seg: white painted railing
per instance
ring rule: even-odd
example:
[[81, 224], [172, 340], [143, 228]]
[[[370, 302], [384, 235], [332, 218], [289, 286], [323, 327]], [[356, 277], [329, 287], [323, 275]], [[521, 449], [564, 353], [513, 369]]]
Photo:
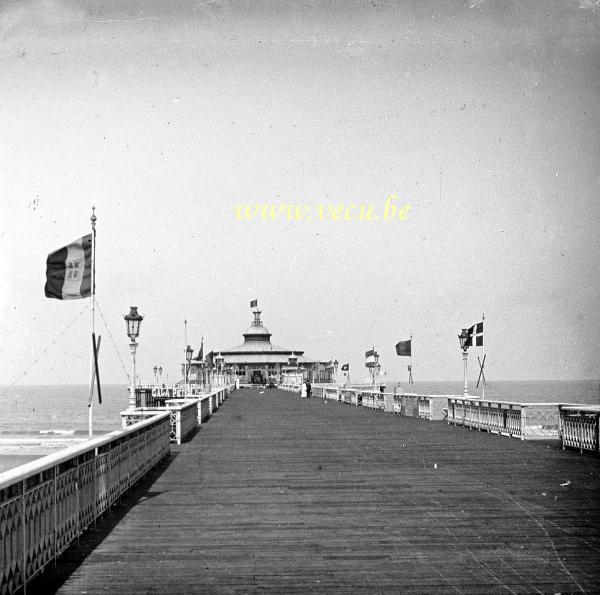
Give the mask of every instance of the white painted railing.
[[450, 397], [448, 401], [448, 423], [455, 424], [519, 438], [523, 440], [528, 439], [547, 439], [558, 438], [559, 420], [559, 403], [526, 403], [483, 400], [478, 398]]
[[331, 384], [315, 384], [313, 388], [313, 396], [382, 411], [395, 413], [400, 415], [423, 418], [431, 420], [441, 420], [445, 418], [449, 395], [432, 395], [398, 394], [362, 388], [337, 387]]
[[206, 394], [184, 399], [166, 399], [164, 406], [154, 407], [139, 407], [133, 410], [128, 410], [121, 412], [122, 426], [127, 427], [142, 420], [153, 416], [161, 412], [168, 412], [170, 417], [170, 438], [173, 443], [180, 444], [191, 437], [199, 425], [209, 417], [225, 400], [236, 385], [232, 384], [226, 387], [219, 387]]
[[128, 490], [169, 453], [170, 422], [168, 413], [162, 413], [129, 427], [60, 451], [0, 474], [0, 593], [12, 593], [22, 588], [72, 543], [87, 528]]
[[301, 386], [298, 384], [279, 384], [278, 387], [279, 389], [291, 392], [301, 392]]
[[576, 448], [583, 452], [584, 450], [593, 452], [600, 454], [599, 425], [600, 427], [600, 406], [584, 405], [561, 405], [559, 408], [559, 433], [561, 442], [563, 449], [567, 447]]
[[440, 420], [445, 419], [447, 410], [448, 399], [454, 397], [453, 395], [422, 395], [410, 394], [398, 394], [394, 395], [394, 400], [393, 411], [400, 415], [431, 420]]

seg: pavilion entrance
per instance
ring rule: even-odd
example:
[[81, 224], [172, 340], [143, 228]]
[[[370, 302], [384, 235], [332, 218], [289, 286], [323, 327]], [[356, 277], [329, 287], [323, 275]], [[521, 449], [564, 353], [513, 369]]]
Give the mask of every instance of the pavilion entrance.
[[251, 374], [251, 383], [254, 384], [266, 384], [266, 378], [264, 372], [260, 370], [253, 370]]

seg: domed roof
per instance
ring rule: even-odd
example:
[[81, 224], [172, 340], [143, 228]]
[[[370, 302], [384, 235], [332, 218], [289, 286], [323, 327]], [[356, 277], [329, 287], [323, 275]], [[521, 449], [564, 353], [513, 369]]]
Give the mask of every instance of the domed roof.
[[263, 335], [271, 336], [271, 334], [265, 326], [261, 325], [251, 325], [246, 331], [243, 335], [245, 337], [251, 335]]
[[257, 310], [253, 312], [254, 316], [254, 319], [252, 324], [243, 335], [245, 343], [252, 342], [270, 342], [271, 334], [267, 328], [263, 326], [260, 316], [261, 312]]

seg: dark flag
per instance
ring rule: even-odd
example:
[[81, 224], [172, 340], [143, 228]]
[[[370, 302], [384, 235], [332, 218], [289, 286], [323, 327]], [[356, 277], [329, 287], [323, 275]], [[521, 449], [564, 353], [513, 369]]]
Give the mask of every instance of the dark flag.
[[411, 340], [407, 340], [405, 341], [401, 341], [396, 344], [395, 349], [396, 347], [396, 352], [398, 356], [411, 356]]
[[373, 349], [372, 349], [365, 352], [365, 358], [367, 359], [370, 357], [374, 357], [376, 354], [375, 350]]
[[341, 371], [349, 371], [349, 364], [347, 363], [343, 365], [342, 364]]
[[257, 300], [252, 300], [250, 303], [250, 307], [253, 308], [257, 307]]
[[476, 347], [483, 346], [483, 321], [472, 326], [468, 330], [468, 338], [465, 345], [467, 347]]
[[92, 234], [89, 234], [48, 255], [47, 262], [45, 293], [46, 297], [62, 300], [79, 299], [91, 296], [91, 268], [92, 246]]

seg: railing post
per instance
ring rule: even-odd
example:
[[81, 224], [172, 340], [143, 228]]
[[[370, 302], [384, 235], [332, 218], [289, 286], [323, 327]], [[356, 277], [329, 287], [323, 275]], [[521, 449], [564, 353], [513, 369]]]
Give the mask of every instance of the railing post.
[[76, 511], [77, 519], [76, 524], [77, 544], [79, 547], [79, 537], [81, 533], [81, 508], [79, 486], [81, 477], [80, 474], [80, 467], [79, 456], [77, 457], [75, 489], [76, 493]]
[[525, 407], [521, 405], [520, 411], [521, 415], [521, 440], [525, 440], [526, 420], [526, 407]]
[[98, 452], [98, 448], [94, 448], [93, 465], [93, 507], [94, 527], [95, 530], [97, 526], [97, 485], [98, 487], [97, 477], [98, 471], [97, 466]]
[[26, 561], [27, 557], [26, 522], [26, 478], [21, 482], [22, 490], [22, 544], [23, 552], [22, 565], [23, 563], [22, 571], [23, 591], [25, 595], [27, 591], [27, 566]]
[[558, 434], [562, 449], [565, 450], [564, 433], [564, 426], [562, 412], [562, 405], [558, 405]]
[[53, 474], [53, 499], [54, 503], [53, 508], [53, 537], [54, 559], [54, 565], [56, 568], [57, 562], [57, 518], [58, 514], [57, 507], [57, 468], [56, 464], [53, 468], [54, 473]]

